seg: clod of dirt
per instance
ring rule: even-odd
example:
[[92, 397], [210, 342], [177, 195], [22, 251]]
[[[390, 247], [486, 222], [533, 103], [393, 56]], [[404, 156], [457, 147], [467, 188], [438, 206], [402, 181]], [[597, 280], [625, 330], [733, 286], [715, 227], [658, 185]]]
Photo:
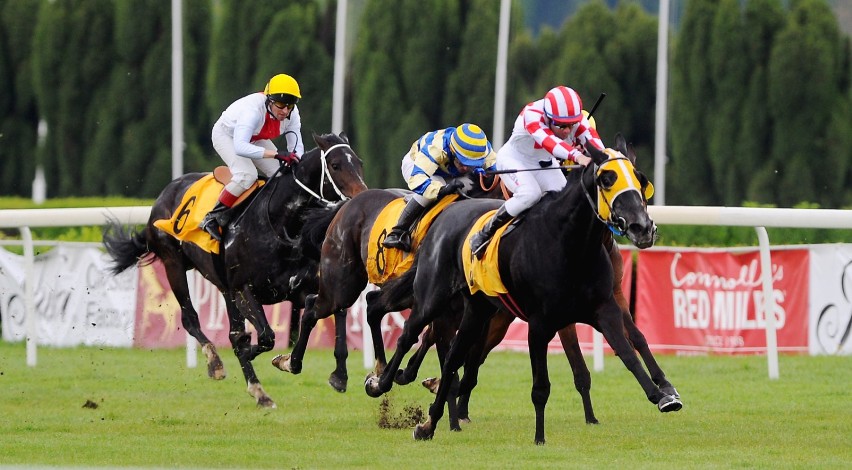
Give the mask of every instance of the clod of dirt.
[[86, 401], [82, 407], [85, 408], [93, 409], [97, 409], [99, 405], [93, 401], [91, 400], [86, 400]]
[[377, 423], [380, 428], [387, 429], [396, 429], [411, 428], [424, 421], [425, 414], [423, 410], [419, 405], [413, 404], [406, 405], [400, 413], [395, 413], [394, 407], [389, 398], [383, 397], [379, 407], [379, 413]]

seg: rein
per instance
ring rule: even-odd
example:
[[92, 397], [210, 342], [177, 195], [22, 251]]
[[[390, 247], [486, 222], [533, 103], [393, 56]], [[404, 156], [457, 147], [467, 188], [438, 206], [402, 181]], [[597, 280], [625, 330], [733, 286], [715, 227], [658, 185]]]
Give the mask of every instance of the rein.
[[[351, 148], [349, 144], [345, 143], [340, 143], [332, 146], [327, 150], [321, 150], [321, 166], [322, 168], [320, 184], [320, 193], [318, 194], [303, 183], [296, 177], [296, 171], [293, 172], [294, 181], [304, 190], [324, 204], [328, 207], [335, 205], [337, 201], [332, 201], [325, 199], [323, 191], [326, 178], [326, 176], [331, 184], [341, 201], [345, 201], [349, 199], [340, 190], [331, 176], [327, 166], [326, 156], [333, 150], [339, 147]], [[297, 165], [295, 169], [299, 169]]]

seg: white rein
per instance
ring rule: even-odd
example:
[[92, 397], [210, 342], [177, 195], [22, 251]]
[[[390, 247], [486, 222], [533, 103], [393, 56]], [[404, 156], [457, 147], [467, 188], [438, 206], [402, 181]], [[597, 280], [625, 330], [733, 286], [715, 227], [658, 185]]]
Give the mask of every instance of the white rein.
[[327, 166], [326, 155], [338, 147], [346, 147], [351, 149], [350, 145], [346, 143], [340, 143], [332, 146], [326, 150], [321, 151], [321, 164], [322, 168], [320, 186], [320, 194], [318, 194], [309, 188], [296, 177], [294, 172], [294, 179], [299, 186], [307, 192], [328, 206], [334, 205], [336, 202], [325, 199], [323, 194], [324, 184], [326, 176], [342, 202], [349, 199], [340, 190], [331, 176]]

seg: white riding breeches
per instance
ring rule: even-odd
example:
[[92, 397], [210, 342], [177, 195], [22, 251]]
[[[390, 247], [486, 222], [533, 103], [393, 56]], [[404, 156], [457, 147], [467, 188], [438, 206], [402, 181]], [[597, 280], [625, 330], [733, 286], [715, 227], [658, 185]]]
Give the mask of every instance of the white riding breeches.
[[[234, 149], [233, 138], [217, 125], [212, 130], [212, 141], [214, 148], [231, 171], [232, 179], [227, 188], [234, 196], [238, 196], [247, 190], [258, 178], [258, 170], [262, 171], [266, 176], [272, 176], [279, 167], [279, 162], [274, 159], [264, 158], [256, 159], [239, 156]], [[252, 143], [277, 152], [277, 147], [269, 140], [264, 139]]]
[[[516, 217], [537, 203], [545, 191], [560, 191], [566, 184], [566, 179], [562, 171], [554, 169], [502, 174], [501, 178], [509, 191], [513, 193], [512, 197], [506, 201], [504, 205], [507, 211], [511, 216]], [[519, 169], [538, 169], [542, 168], [540, 161], [544, 161], [539, 156], [533, 157], [522, 154], [513, 146], [510, 139], [498, 152], [496, 165], [498, 170]], [[560, 162], [556, 157], [549, 156], [550, 167], [557, 168]]]

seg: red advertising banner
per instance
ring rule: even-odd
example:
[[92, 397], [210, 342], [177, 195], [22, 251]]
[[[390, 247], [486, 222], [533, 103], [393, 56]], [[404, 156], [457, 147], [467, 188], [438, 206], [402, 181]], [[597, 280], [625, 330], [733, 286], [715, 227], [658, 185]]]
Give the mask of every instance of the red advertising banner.
[[[662, 250], [640, 251], [638, 259], [635, 314], [638, 326], [654, 351], [693, 354], [717, 353], [730, 354], [765, 353], [766, 348], [764, 299], [758, 250], [740, 253], [691, 250]], [[808, 352], [808, 336], [809, 256], [807, 248], [786, 250], [772, 250], [771, 255], [778, 351], [785, 352]]]
[[[134, 341], [134, 346], [148, 348], [172, 348], [186, 345], [186, 334], [181, 324], [180, 307], [169, 285], [162, 263], [158, 261], [151, 265], [139, 268]], [[205, 335], [218, 347], [230, 348], [229, 331], [229, 323], [223, 298], [218, 289], [201, 276], [194, 273], [190, 276], [192, 290], [194, 294], [194, 305], [199, 314], [201, 328]], [[264, 306], [267, 319], [276, 335], [276, 349], [287, 349], [289, 337], [291, 312], [292, 307], [289, 301], [270, 306]], [[254, 333], [254, 329], [247, 323], [247, 331]], [[252, 342], [256, 342], [256, 335]]]
[[[510, 326], [506, 335], [500, 344], [497, 349], [506, 349], [522, 351], [527, 351], [527, 338], [528, 330], [527, 323], [520, 320], [516, 319]], [[631, 295], [631, 289], [633, 277], [633, 272], [632, 251], [622, 249], [620, 252], [622, 257], [624, 269], [622, 284], [622, 288], [625, 296], [629, 299]], [[584, 353], [591, 353], [593, 346], [593, 328], [585, 324], [577, 324], [577, 332], [580, 346]], [[548, 345], [548, 353], [554, 353], [561, 352], [563, 349], [560, 341], [558, 335], [552, 339]], [[604, 343], [604, 352], [612, 352], [605, 340]]]

